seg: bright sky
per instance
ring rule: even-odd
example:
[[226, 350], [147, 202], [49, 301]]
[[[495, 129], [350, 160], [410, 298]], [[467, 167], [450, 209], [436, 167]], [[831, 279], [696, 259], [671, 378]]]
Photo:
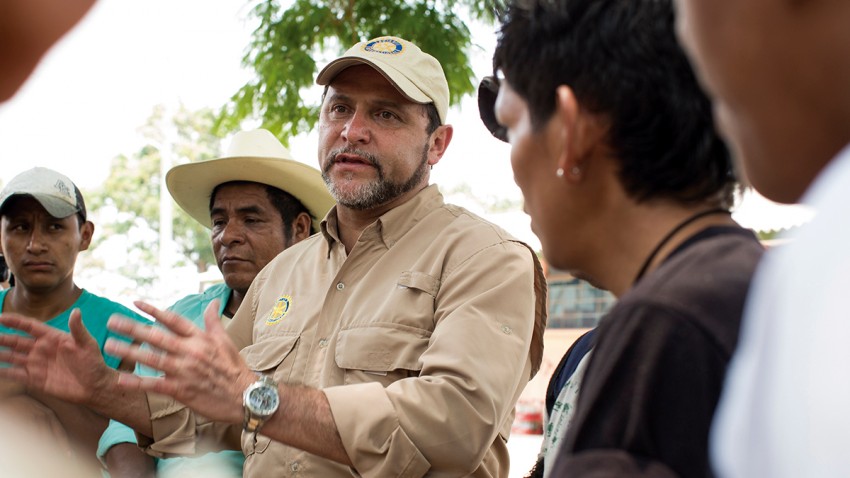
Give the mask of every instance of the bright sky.
[[[84, 189], [97, 186], [107, 175], [109, 160], [119, 154], [130, 154], [138, 150], [144, 140], [137, 131], [158, 103], [173, 109], [181, 102], [191, 109], [221, 106], [250, 76], [239, 65], [251, 32], [246, 1], [210, 2], [203, 0], [99, 0], [87, 17], [49, 53], [36, 72], [12, 100], [0, 106], [0, 175], [4, 184], [21, 171], [40, 164], [66, 173]], [[508, 158], [510, 148], [493, 139], [479, 121], [475, 99], [470, 97], [449, 112], [449, 122], [455, 126], [454, 139], [445, 158], [433, 169], [432, 180], [447, 190], [466, 183], [475, 195], [485, 200], [496, 198], [518, 199], [522, 196], [513, 181]], [[774, 205], [755, 196], [746, 200], [735, 216], [746, 226], [761, 229], [777, 228], [797, 224], [809, 217], [808, 211]], [[478, 77], [488, 74], [495, 37], [492, 29], [484, 28], [475, 36], [479, 46], [472, 54], [473, 66]], [[540, 244], [529, 231], [527, 216], [519, 212], [490, 217], [536, 247]], [[297, 158], [309, 164], [316, 165], [316, 135], [308, 135], [291, 140], [291, 149]], [[463, 204], [475, 210], [475, 205]]]

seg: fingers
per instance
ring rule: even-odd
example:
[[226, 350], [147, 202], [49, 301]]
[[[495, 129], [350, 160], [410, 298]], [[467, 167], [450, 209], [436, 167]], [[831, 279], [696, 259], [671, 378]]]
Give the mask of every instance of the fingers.
[[221, 317], [219, 313], [220, 302], [219, 299], [215, 299], [209, 303], [204, 312], [204, 319], [207, 332], [216, 335], [224, 332], [224, 327], [222, 324]]
[[186, 337], [196, 334], [200, 330], [192, 322], [173, 312], [160, 310], [154, 306], [142, 301], [135, 301], [134, 303], [139, 309], [155, 318], [157, 322], [164, 326], [176, 335]]
[[167, 374], [173, 374], [179, 371], [176, 359], [166, 353], [150, 348], [128, 343], [118, 340], [110, 338], [106, 342], [104, 346], [104, 350], [111, 355], [140, 364], [144, 365]]
[[26, 355], [21, 353], [11, 351], [11, 350], [0, 349], [0, 363], [20, 366], [25, 364], [26, 360]]
[[[0, 351], [9, 352], [9, 353], [14, 352], [20, 354], [27, 354], [33, 346], [34, 342], [33, 338], [14, 334], [0, 334]], [[4, 348], [8, 350], [3, 350]]]
[[0, 324], [12, 329], [24, 332], [34, 337], [52, 334], [60, 334], [64, 333], [52, 327], [48, 326], [37, 320], [13, 313], [0, 314]]
[[[17, 367], [0, 367], [0, 379], [6, 379], [11, 380], [18, 383], [26, 384], [28, 380], [28, 376], [25, 369]], [[6, 360], [0, 359], [4, 361]]]
[[110, 330], [117, 333], [130, 338], [135, 342], [148, 344], [154, 348], [169, 352], [179, 351], [180, 337], [152, 324], [145, 324], [128, 318], [119, 314], [114, 314], [108, 321], [107, 326]]

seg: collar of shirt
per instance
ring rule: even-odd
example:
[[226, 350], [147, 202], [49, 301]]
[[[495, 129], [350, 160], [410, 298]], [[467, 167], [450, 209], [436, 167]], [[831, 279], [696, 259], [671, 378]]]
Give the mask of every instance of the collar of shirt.
[[[362, 239], [367, 238], [366, 234], [376, 234], [386, 247], [390, 248], [419, 221], [433, 210], [444, 205], [444, 200], [436, 184], [432, 184], [423, 189], [415, 196], [405, 203], [392, 209], [377, 219], [375, 223], [364, 230]], [[337, 206], [334, 206], [322, 222], [320, 229], [321, 233], [327, 242], [329, 255], [334, 242], [340, 242], [338, 234], [338, 225]]]

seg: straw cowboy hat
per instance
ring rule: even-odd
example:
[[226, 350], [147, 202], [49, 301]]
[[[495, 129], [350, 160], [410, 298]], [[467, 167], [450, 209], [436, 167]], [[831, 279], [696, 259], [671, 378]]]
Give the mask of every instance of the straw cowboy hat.
[[193, 218], [205, 226], [210, 228], [210, 198], [215, 186], [232, 181], [249, 181], [275, 187], [294, 196], [308, 209], [313, 219], [313, 232], [317, 232], [319, 223], [335, 203], [328, 191], [318, 170], [294, 160], [291, 154], [270, 131], [262, 129], [235, 133], [225, 156], [221, 158], [175, 166], [166, 174], [166, 186], [177, 204]]

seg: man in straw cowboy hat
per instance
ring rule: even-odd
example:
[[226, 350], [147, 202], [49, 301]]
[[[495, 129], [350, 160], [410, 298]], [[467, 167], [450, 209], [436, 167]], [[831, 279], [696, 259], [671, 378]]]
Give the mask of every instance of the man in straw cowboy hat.
[[[70, 393], [55, 381], [33, 379], [32, 371], [47, 368], [57, 372], [53, 377], [75, 383], [76, 398], [134, 427], [149, 454], [203, 453], [208, 438], [231, 446], [241, 440], [246, 476], [508, 476], [509, 461], [506, 444], [516, 399], [540, 366], [545, 319], [545, 281], [535, 253], [501, 229], [456, 206], [445, 204], [435, 184], [429, 186], [430, 168], [439, 162], [451, 142], [453, 128], [446, 123], [449, 94], [447, 81], [438, 61], [414, 45], [398, 37], [381, 37], [355, 45], [321, 71], [316, 82], [326, 86], [319, 118], [319, 161], [324, 178], [337, 203], [321, 224], [321, 232], [281, 253], [258, 275], [226, 332], [208, 308], [205, 332], [174, 314], [138, 303], [168, 329], [130, 327], [119, 317], [110, 322], [118, 331], [146, 341], [154, 350], [118, 346], [108, 350], [165, 372], [163, 377], [141, 377], [107, 371], [82, 343], [86, 332], [78, 326], [71, 336], [53, 333], [22, 317], [1, 317], [0, 322], [32, 332], [32, 339], [0, 337], [0, 345], [10, 347], [0, 358], [16, 365], [0, 374], [57, 393]], [[60, 373], [60, 364], [30, 352], [61, 345], [64, 360], [91, 365], [90, 374]]]
[[[333, 200], [324, 184], [319, 171], [293, 159], [290, 153], [273, 134], [266, 130], [259, 129], [236, 133], [224, 157], [207, 161], [179, 165], [171, 169], [166, 176], [166, 184], [173, 198], [191, 217], [210, 229], [213, 251], [224, 280], [201, 293], [186, 296], [168, 309], [190, 319], [199, 327], [203, 327], [203, 312], [213, 300], [219, 300], [218, 312], [223, 323], [228, 323], [239, 307], [254, 277], [280, 252], [316, 232], [318, 223], [333, 205]], [[153, 457], [142, 453], [136, 444], [135, 433], [126, 425], [113, 421], [101, 439], [98, 453], [112, 477], [137, 476], [146, 471], [152, 475], [154, 467]], [[226, 477], [241, 476], [244, 456], [240, 451], [225, 451], [196, 458], [178, 458], [157, 460], [155, 467], [158, 476], [211, 476]], [[145, 367], [137, 367], [137, 374], [152, 375], [152, 371]]]

